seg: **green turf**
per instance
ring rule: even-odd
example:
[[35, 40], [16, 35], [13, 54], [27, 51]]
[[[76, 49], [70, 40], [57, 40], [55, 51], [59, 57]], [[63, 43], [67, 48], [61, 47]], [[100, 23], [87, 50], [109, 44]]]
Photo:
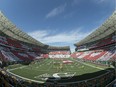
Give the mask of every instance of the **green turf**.
[[[34, 80], [41, 81], [45, 82], [46, 81], [44, 78], [44, 80], [40, 77], [53, 77], [53, 74], [58, 73], [59, 76], [62, 77], [69, 77], [67, 78], [68, 80], [70, 76], [74, 74], [74, 76], [81, 76], [87, 74], [93, 73], [101, 71], [101, 69], [95, 68], [96, 66], [95, 67], [90, 67], [95, 65], [92, 64], [92, 65], [89, 63], [90, 66], [86, 65], [84, 65], [84, 64], [74, 60], [75, 59], [68, 58], [70, 59], [64, 59], [66, 60], [70, 60], [74, 62], [71, 64], [63, 64], [62, 67], [64, 68], [60, 69], [57, 68], [59, 68], [61, 63], [62, 63], [62, 60], [48, 59], [46, 59], [40, 62], [32, 63], [29, 65], [16, 65], [12, 66], [14, 65], [8, 67], [9, 71], [20, 76]], [[92, 74], [95, 76], [90, 75], [92, 76], [87, 76], [87, 78], [80, 78], [80, 80], [82, 80], [90, 78], [97, 76], [97, 73], [96, 75]], [[100, 68], [104, 69], [107, 67], [102, 67]], [[97, 66], [97, 67], [101, 67], [99, 66]]]
[[16, 64], [14, 65], [10, 65], [6, 68], [10, 69], [17, 68], [25, 65], [17, 64]]

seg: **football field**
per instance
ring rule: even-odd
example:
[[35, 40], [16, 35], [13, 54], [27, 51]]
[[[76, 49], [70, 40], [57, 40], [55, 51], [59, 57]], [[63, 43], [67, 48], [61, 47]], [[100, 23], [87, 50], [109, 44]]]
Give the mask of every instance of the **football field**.
[[[102, 74], [106, 72], [104, 69], [108, 67], [105, 67], [98, 65], [82, 62], [80, 62], [75, 59], [70, 58], [66, 59], [53, 59], [47, 58], [49, 59], [45, 59], [40, 61], [35, 61], [28, 65], [17, 64], [13, 65], [7, 67], [7, 71], [16, 76], [27, 80], [31, 80], [36, 82], [43, 83], [49, 81], [47, 82], [56, 81], [60, 81], [60, 80], [65, 82], [70, 81], [76, 81], [88, 79], [98, 76], [100, 74]], [[100, 72], [98, 73], [95, 72]], [[95, 74], [92, 74], [93, 73]], [[76, 79], [73, 79], [74, 78]]]

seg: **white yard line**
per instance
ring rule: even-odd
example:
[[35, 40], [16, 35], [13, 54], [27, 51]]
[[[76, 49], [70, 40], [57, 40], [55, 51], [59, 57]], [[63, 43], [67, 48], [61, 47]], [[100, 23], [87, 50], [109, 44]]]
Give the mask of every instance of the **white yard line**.
[[11, 71], [18, 69], [21, 69], [26, 67], [28, 66], [23, 66], [21, 67], [10, 69], [7, 70]]
[[49, 71], [50, 69], [53, 65], [53, 63], [52, 65], [51, 62], [52, 63], [52, 61], [50, 62], [47, 63], [49, 63], [51, 64], [48, 68], [45, 70], [39, 70], [35, 69], [33, 70], [40, 71]]
[[87, 66], [89, 66], [93, 68], [98, 68], [96, 69], [104, 70], [104, 69], [99, 67], [93, 66], [90, 64], [86, 64], [88, 63], [81, 62], [77, 60], [76, 61]]
[[51, 64], [54, 60], [53, 59], [50, 63], [51, 65], [48, 69], [48, 72], [53, 65], [54, 64]]
[[13, 75], [17, 77], [21, 78], [25, 80], [31, 81], [39, 83], [45, 83], [43, 81], [39, 81], [30, 79], [17, 75], [13, 73], [8, 70], [6, 71]]
[[47, 61], [44, 61], [42, 65], [41, 63], [41, 66], [46, 64], [51, 63], [48, 59]]

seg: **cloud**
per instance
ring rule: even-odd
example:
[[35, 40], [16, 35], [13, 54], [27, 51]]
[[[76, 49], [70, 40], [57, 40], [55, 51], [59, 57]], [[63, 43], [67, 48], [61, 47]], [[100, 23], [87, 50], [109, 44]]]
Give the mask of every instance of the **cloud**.
[[54, 34], [51, 34], [52, 30], [48, 29], [33, 31], [34, 32], [29, 32], [28, 34], [37, 40], [45, 44], [51, 45], [54, 46], [70, 46], [71, 47], [71, 51], [73, 51], [74, 53], [75, 47], [74, 48], [73, 44], [81, 40], [91, 33], [92, 31], [93, 33], [93, 30], [89, 32], [83, 32], [80, 30], [84, 28], [80, 27], [79, 28], [73, 29], [69, 32], [69, 31], [57, 33], [57, 31], [55, 32], [54, 30]]
[[43, 30], [39, 31], [41, 30], [36, 30], [38, 31], [29, 32], [28, 34], [32, 36], [33, 37], [38, 40], [39, 39], [41, 39], [45, 37], [46, 35], [47, 37], [47, 31]]
[[37, 40], [42, 42], [46, 44], [57, 43], [72, 43], [73, 42], [74, 43], [82, 39], [89, 34], [87, 33], [80, 32], [79, 28], [80, 29], [79, 27], [78, 30], [73, 30], [69, 32], [64, 32], [51, 35], [51, 34], [49, 33], [53, 31], [43, 30], [39, 31], [39, 30], [33, 32], [29, 32], [28, 34]]
[[41, 42], [45, 44], [47, 44], [53, 46], [70, 46], [71, 51], [74, 52], [75, 48], [73, 44], [77, 43], [78, 42], [83, 39], [90, 34], [95, 31], [98, 27], [95, 28], [90, 31], [86, 32], [82, 31], [83, 27], [78, 27], [80, 28], [70, 29], [72, 31], [59, 32], [58, 34], [57, 30], [53, 32], [52, 33], [53, 30], [48, 29], [38, 30], [31, 32], [28, 33], [28, 35], [32, 36], [32, 37]]
[[66, 8], [66, 4], [59, 6], [51, 10], [46, 16], [46, 18], [48, 18], [53, 17], [62, 13], [65, 9]]

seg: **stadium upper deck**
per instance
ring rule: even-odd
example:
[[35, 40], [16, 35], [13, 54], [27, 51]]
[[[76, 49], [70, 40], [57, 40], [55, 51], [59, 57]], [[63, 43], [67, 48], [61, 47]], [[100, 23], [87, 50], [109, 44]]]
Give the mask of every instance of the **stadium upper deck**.
[[111, 34], [116, 32], [116, 11], [113, 12], [113, 13], [101, 26], [89, 35], [85, 38], [78, 42], [73, 45], [78, 46], [79, 46], [89, 43], [96, 41], [97, 41], [110, 35], [111, 35]]

